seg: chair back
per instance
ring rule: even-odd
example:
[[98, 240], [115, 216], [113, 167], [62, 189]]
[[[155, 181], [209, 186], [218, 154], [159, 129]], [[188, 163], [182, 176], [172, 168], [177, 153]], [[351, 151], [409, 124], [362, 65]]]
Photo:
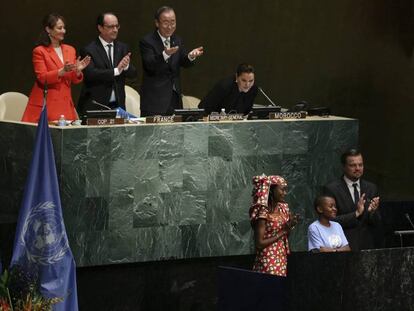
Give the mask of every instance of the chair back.
[[136, 116], [136, 117], [140, 117], [140, 96], [138, 92], [134, 89], [131, 87], [127, 85], [125, 85], [125, 90], [126, 96], [125, 103], [126, 111]]
[[184, 95], [182, 96], [183, 108], [185, 109], [194, 108], [198, 108], [198, 104], [199, 104], [201, 100], [195, 97], [186, 95]]
[[22, 117], [27, 105], [28, 101], [28, 97], [22, 93], [16, 92], [7, 92], [0, 95], [0, 120], [21, 121]]

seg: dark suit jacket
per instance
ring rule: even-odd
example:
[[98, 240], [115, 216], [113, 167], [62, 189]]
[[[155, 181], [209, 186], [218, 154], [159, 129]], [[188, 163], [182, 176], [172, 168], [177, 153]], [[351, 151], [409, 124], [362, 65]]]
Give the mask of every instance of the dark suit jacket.
[[151, 114], [163, 114], [167, 112], [172, 100], [173, 92], [177, 92], [181, 107], [182, 105], [181, 98], [180, 67], [188, 67], [194, 64], [188, 58], [188, 52], [184, 47], [181, 38], [173, 34], [170, 39], [171, 46], [178, 46], [179, 50], [168, 59], [168, 62], [165, 61], [162, 53], [164, 50], [164, 45], [157, 31], [146, 35], [139, 43], [141, 53], [143, 68], [143, 77], [140, 95], [141, 97], [141, 111], [149, 112]]
[[258, 91], [258, 87], [254, 84], [251, 88], [247, 93], [241, 92], [239, 91], [237, 83], [235, 81], [235, 76], [231, 76], [224, 79], [218, 82], [201, 101], [198, 107], [200, 108], [204, 108], [207, 113], [216, 112], [220, 112], [221, 108], [225, 108], [226, 112], [234, 111], [238, 113], [248, 114], [251, 110]]
[[[81, 115], [87, 110], [94, 110], [101, 109], [90, 101], [94, 100], [104, 105], [108, 105], [113, 87], [115, 90], [116, 101], [121, 108], [125, 109], [125, 77], [134, 78], [137, 73], [135, 67], [130, 63], [128, 70], [124, 71], [118, 76], [114, 77], [114, 70], [111, 66], [105, 49], [100, 41], [98, 37], [92, 42], [82, 49], [81, 48], [80, 54], [82, 58], [87, 55], [91, 56], [91, 63], [83, 70], [84, 76], [84, 82], [79, 100], [77, 109]], [[130, 51], [127, 45], [118, 41], [114, 41], [114, 58], [113, 62], [115, 68], [123, 57]]]
[[324, 187], [323, 192], [325, 194], [334, 197], [336, 201], [337, 213], [336, 221], [340, 223], [348, 240], [351, 250], [356, 251], [363, 249], [375, 248], [375, 235], [377, 232], [377, 228], [380, 224], [380, 215], [378, 210], [372, 213], [368, 213], [369, 200], [378, 196], [378, 193], [376, 185], [360, 178], [360, 191], [361, 195], [365, 193], [366, 202], [364, 213], [358, 218], [355, 217], [356, 205], [353, 201], [352, 196], [343, 178], [343, 177], [330, 183]]

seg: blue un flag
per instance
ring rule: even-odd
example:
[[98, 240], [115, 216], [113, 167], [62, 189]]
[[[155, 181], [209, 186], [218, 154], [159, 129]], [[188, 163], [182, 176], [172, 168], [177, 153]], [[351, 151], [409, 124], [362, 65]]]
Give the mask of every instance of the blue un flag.
[[19, 265], [24, 268], [38, 271], [40, 284], [40, 292], [46, 297], [51, 298], [58, 297], [64, 300], [54, 305], [54, 311], [78, 311], [75, 263], [69, 245], [63, 220], [57, 175], [52, 142], [47, 121], [47, 112], [45, 104], [38, 124], [34, 150], [18, 219], [11, 265]]

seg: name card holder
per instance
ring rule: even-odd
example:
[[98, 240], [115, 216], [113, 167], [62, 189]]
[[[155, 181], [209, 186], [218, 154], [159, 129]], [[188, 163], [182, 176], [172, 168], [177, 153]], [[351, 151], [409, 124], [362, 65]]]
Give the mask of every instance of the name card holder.
[[86, 124], [89, 125], [113, 125], [124, 124], [125, 122], [124, 118], [89, 118], [86, 120]]
[[301, 111], [299, 112], [282, 112], [270, 113], [269, 115], [269, 119], [302, 119], [306, 118], [307, 114], [305, 111]]
[[206, 121], [240, 121], [244, 120], [244, 115], [242, 114], [226, 114], [228, 115], [212, 114], [214, 115], [209, 115], [206, 119]]
[[182, 116], [173, 115], [171, 116], [165, 116], [155, 115], [157, 116], [152, 116], [146, 117], [146, 123], [153, 123], [151, 124], [160, 123], [169, 123], [182, 122]]

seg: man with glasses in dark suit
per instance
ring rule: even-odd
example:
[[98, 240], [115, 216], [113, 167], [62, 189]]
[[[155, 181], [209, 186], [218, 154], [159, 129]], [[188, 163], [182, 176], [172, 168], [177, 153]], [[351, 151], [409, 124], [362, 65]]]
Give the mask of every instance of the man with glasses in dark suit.
[[104, 108], [101, 105], [111, 108], [121, 107], [125, 110], [125, 78], [135, 78], [138, 72], [130, 62], [131, 53], [127, 45], [117, 40], [120, 25], [115, 14], [108, 12], [99, 15], [97, 19], [97, 29], [99, 33], [98, 38], [90, 43], [79, 52], [83, 56], [90, 55], [91, 61], [86, 72], [84, 70], [84, 82], [78, 104], [78, 111], [81, 115], [87, 110], [95, 110]]
[[182, 108], [180, 76], [180, 68], [193, 66], [195, 59], [203, 55], [203, 47], [196, 48], [189, 52], [184, 48], [182, 39], [175, 34], [176, 24], [176, 18], [174, 10], [170, 7], [164, 6], [157, 10], [155, 14], [155, 22], [156, 30], [146, 35], [140, 42], [140, 46], [143, 68], [143, 77], [140, 95], [141, 95], [141, 116], [160, 115], [171, 115], [175, 109]]

